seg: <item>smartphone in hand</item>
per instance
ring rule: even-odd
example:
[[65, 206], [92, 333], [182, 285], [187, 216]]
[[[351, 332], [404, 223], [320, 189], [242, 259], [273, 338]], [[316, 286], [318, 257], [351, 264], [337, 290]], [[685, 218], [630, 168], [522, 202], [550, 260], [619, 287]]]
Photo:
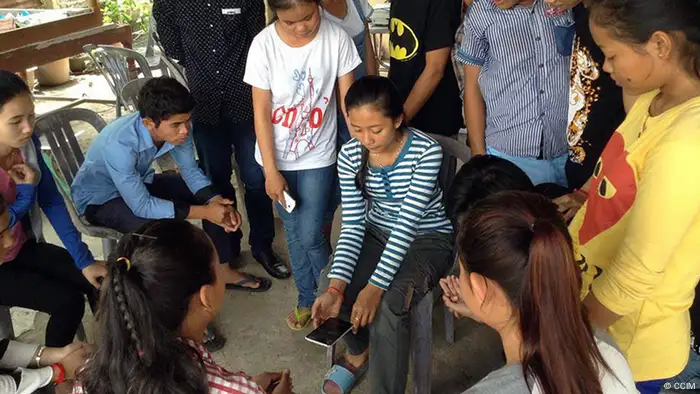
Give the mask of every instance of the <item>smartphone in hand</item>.
[[352, 324], [343, 320], [336, 318], [330, 318], [323, 323], [306, 336], [306, 340], [308, 341], [324, 347], [329, 347], [333, 345], [345, 335], [352, 330]]

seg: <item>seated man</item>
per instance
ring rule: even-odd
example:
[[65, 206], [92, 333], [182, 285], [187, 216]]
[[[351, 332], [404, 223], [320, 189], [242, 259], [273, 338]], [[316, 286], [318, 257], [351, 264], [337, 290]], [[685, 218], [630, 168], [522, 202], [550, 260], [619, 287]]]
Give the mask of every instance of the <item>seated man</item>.
[[[72, 195], [78, 210], [89, 222], [125, 233], [135, 231], [148, 221], [166, 218], [201, 219], [205, 231], [214, 243], [222, 264], [228, 264], [224, 278], [228, 289], [262, 292], [271, 288], [270, 280], [239, 272], [232, 267], [239, 255], [231, 244], [231, 233], [238, 229], [241, 219], [233, 202], [223, 198], [215, 192], [210, 181], [197, 166], [190, 129], [190, 121], [195, 102], [186, 88], [171, 77], [153, 78], [144, 85], [139, 95], [138, 113], [129, 114], [117, 119], [103, 129], [91, 145], [72, 186]], [[152, 165], [155, 160], [168, 153], [178, 163], [179, 173], [155, 174]]]

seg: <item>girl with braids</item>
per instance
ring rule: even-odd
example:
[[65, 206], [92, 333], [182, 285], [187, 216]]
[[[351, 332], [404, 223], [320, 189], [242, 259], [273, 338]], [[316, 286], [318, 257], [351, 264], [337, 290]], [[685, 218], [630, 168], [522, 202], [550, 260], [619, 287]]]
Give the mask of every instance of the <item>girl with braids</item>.
[[460, 265], [460, 278], [450, 277], [445, 297], [459, 296], [464, 304], [454, 312], [482, 322], [496, 330], [500, 334], [506, 357], [506, 366], [490, 374], [464, 394], [614, 394], [637, 393], [629, 368], [623, 356], [603, 334], [594, 332], [579, 296], [581, 274], [574, 259], [571, 238], [556, 206], [544, 196], [521, 191], [507, 191], [493, 194], [478, 202], [465, 214], [459, 225], [456, 245], [459, 249]]
[[109, 263], [107, 276], [102, 286], [98, 316], [99, 332], [98, 349], [78, 375], [78, 382], [74, 389], [74, 394], [262, 394], [266, 393], [291, 394], [291, 379], [288, 371], [281, 373], [266, 373], [251, 378], [242, 373], [232, 373], [217, 365], [201, 343], [206, 326], [213, 321], [224, 299], [225, 287], [217, 254], [210, 240], [202, 230], [184, 220], [164, 219], [148, 223], [137, 233], [124, 236], [117, 249], [117, 258]]
[[312, 311], [315, 326], [343, 311], [354, 325], [354, 334], [347, 337], [348, 351], [345, 362], [332, 368], [324, 380], [323, 393], [347, 393], [369, 362], [371, 394], [392, 394], [405, 392], [410, 347], [409, 310], [432, 288], [451, 266], [453, 237], [452, 226], [446, 215], [438, 177], [442, 161], [442, 150], [437, 141], [420, 131], [403, 125], [403, 101], [397, 89], [389, 79], [377, 76], [366, 76], [354, 83], [347, 94], [345, 102], [354, 139], [343, 146], [338, 158], [338, 169], [342, 195], [342, 227], [328, 277], [325, 281], [324, 292], [315, 301]]

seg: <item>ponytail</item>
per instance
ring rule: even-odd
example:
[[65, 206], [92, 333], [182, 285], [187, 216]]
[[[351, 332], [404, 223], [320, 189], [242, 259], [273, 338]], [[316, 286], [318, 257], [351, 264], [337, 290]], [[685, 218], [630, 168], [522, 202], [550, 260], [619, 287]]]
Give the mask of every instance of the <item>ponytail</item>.
[[115, 258], [110, 259], [107, 277], [104, 281], [97, 318], [99, 327], [99, 348], [77, 377], [87, 394], [206, 394], [208, 390], [207, 380], [198, 354], [180, 338], [180, 328], [188, 312], [191, 298], [205, 285], [215, 281], [212, 263], [214, 255], [212, 244], [202, 230], [185, 221], [175, 220], [158, 220], [147, 225], [136, 234], [127, 235], [120, 241]]
[[532, 238], [519, 308], [519, 321], [523, 344], [523, 371], [530, 387], [539, 383], [543, 393], [602, 394], [602, 389], [599, 380], [599, 365], [607, 366], [595, 342], [593, 331], [580, 301], [581, 275], [573, 257], [571, 242], [568, 232], [562, 230], [561, 226], [545, 219], [534, 219], [532, 226]]
[[565, 224], [553, 203], [545, 197], [531, 193], [510, 191], [496, 193], [476, 203], [461, 221], [457, 242], [463, 267], [468, 273], [476, 273], [498, 284], [513, 305], [522, 341], [522, 363], [524, 375], [530, 389], [539, 384], [542, 394], [602, 394], [600, 367], [610, 370], [604, 361], [595, 341], [594, 334], [580, 299], [581, 275], [573, 256], [572, 242]]

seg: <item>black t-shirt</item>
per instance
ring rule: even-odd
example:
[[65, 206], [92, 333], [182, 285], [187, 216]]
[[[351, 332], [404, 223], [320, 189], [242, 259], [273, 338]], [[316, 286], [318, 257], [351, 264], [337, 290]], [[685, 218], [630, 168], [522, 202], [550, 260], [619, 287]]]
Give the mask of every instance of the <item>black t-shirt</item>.
[[[461, 0], [392, 0], [390, 12], [390, 38], [391, 56], [389, 77], [396, 85], [405, 100], [409, 95], [415, 83], [425, 68], [427, 52], [443, 48], [453, 48], [456, 31], [460, 23]], [[450, 60], [445, 65], [444, 76], [427, 102], [411, 121], [409, 125], [425, 132], [443, 135], [455, 135], [463, 125], [461, 102], [458, 85]]]
[[626, 115], [624, 108], [621, 88], [617, 86], [608, 73], [603, 71], [604, 55], [592, 38], [588, 21], [588, 10], [581, 4], [574, 9], [576, 25], [576, 37], [572, 54], [570, 101], [570, 113], [575, 110], [575, 114], [567, 130], [570, 154], [566, 167], [568, 182], [571, 189], [580, 188], [589, 179], [604, 148], [612, 134], [622, 122]]

